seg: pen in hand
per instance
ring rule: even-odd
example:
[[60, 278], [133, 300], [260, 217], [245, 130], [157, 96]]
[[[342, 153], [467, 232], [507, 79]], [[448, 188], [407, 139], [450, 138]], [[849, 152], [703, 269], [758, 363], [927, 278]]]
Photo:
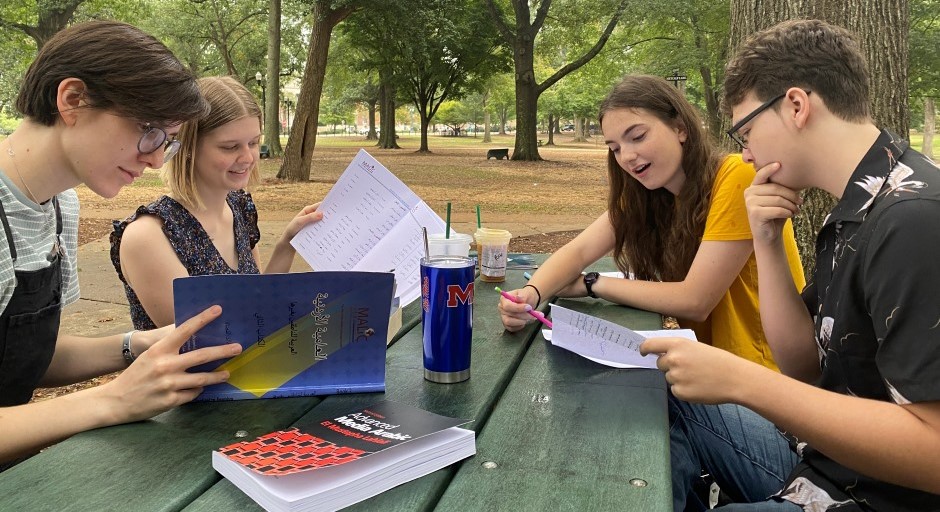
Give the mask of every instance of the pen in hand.
[[[526, 304], [525, 308], [528, 313], [535, 318], [550, 328], [554, 328], [551, 322], [546, 318], [544, 314], [533, 309], [531, 305]], [[495, 290], [508, 300], [515, 303], [519, 303], [517, 298], [504, 291], [499, 287], [495, 287]]]

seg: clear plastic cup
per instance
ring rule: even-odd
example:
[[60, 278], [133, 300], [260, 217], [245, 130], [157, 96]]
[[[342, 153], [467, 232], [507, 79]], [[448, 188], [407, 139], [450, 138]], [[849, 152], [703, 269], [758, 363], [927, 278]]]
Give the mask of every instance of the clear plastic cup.
[[468, 257], [470, 248], [473, 239], [469, 234], [453, 233], [447, 239], [442, 232], [438, 234], [428, 234], [428, 247], [430, 256], [453, 256]]
[[508, 246], [512, 236], [509, 231], [501, 229], [479, 228], [475, 234], [481, 278], [484, 282], [501, 282], [505, 281], [508, 250]]

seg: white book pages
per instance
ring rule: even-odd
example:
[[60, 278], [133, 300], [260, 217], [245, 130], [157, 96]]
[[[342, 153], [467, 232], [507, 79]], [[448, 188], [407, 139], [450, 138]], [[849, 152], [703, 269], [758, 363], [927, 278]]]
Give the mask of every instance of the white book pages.
[[353, 270], [386, 272], [394, 269], [397, 285], [397, 294], [403, 307], [420, 297], [420, 259], [424, 253], [422, 228], [427, 228], [428, 234], [444, 233], [446, 223], [425, 203], [401, 181], [364, 150], [360, 150], [321, 203], [319, 209], [325, 215], [321, 221], [306, 226], [291, 240], [291, 244], [314, 270]]

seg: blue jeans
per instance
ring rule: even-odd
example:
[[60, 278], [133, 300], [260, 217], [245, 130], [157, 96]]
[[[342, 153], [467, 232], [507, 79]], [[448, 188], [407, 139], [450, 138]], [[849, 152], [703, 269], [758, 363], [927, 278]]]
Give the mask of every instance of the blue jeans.
[[798, 457], [772, 423], [747, 408], [728, 404], [715, 406], [689, 403], [677, 399], [670, 394], [668, 403], [670, 422], [670, 440], [674, 510], [678, 512], [686, 509], [686, 503], [693, 482], [705, 471], [712, 475], [721, 489], [735, 504], [721, 508], [728, 511], [769, 510], [793, 512], [800, 511], [801, 507], [792, 503], [769, 500], [770, 496], [780, 491], [787, 477], [798, 462]]

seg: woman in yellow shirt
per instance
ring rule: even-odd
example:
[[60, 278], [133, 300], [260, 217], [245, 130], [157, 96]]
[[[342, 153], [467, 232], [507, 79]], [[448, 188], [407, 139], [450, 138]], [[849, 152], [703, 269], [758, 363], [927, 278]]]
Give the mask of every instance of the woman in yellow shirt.
[[[542, 265], [524, 288], [509, 292], [521, 299], [519, 305], [502, 298], [499, 308], [504, 326], [511, 331], [520, 330], [531, 317], [524, 311], [524, 303], [535, 306], [542, 298], [592, 296], [678, 318], [680, 326], [693, 329], [699, 340], [777, 370], [760, 324], [757, 288], [757, 271], [743, 193], [753, 180], [755, 170], [738, 155], [722, 155], [708, 138], [696, 109], [673, 87], [662, 78], [631, 74], [614, 87], [602, 104], [599, 118], [608, 148], [609, 208], [576, 238], [557, 251]], [[599, 276], [594, 272], [582, 274], [582, 270], [612, 251], [618, 268], [635, 276], [634, 280]], [[783, 231], [794, 286], [801, 290], [805, 282], [790, 221]]]

